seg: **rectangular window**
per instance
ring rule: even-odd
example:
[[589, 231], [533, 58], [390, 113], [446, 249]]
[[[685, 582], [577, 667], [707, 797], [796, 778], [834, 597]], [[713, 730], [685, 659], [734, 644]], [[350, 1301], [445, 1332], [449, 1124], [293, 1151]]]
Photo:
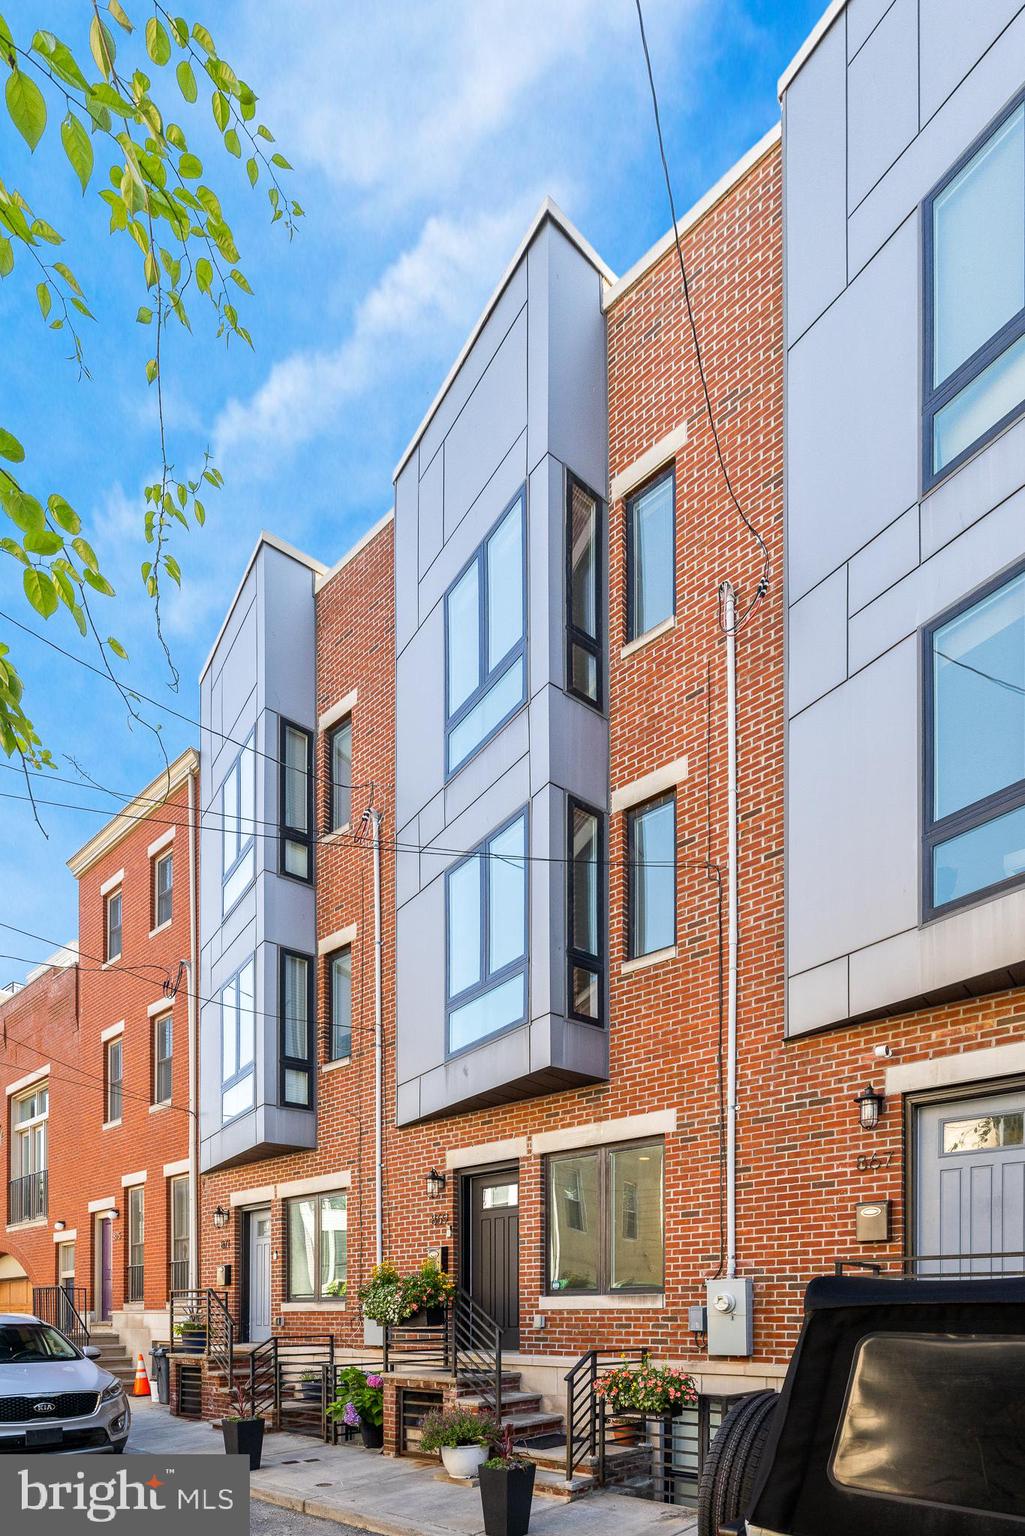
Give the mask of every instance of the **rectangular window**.
[[329, 1023], [329, 1036], [327, 1044], [328, 1060], [338, 1060], [350, 1057], [352, 1049], [352, 952], [350, 946], [346, 946], [328, 957]]
[[105, 899], [105, 947], [104, 960], [108, 963], [119, 959], [122, 953], [122, 890], [118, 889], [108, 894]]
[[222, 807], [223, 889], [222, 903], [225, 914], [235, 904], [255, 878], [255, 833], [256, 757], [254, 739], [252, 734], [226, 775], [221, 792]]
[[74, 1241], [57, 1244], [57, 1266], [58, 1284], [62, 1290], [73, 1293], [75, 1288], [76, 1246]]
[[493, 834], [478, 849], [446, 872], [448, 1052], [455, 1053], [527, 1019], [527, 881], [526, 862], [527, 818], [525, 810]]
[[520, 708], [526, 698], [525, 493], [522, 489], [445, 597], [446, 674], [446, 746], [448, 775], [453, 773]]
[[48, 1144], [47, 1128], [48, 1114], [48, 1084], [44, 1082], [14, 1100], [12, 1106], [12, 1136], [8, 1218], [10, 1223], [36, 1219], [47, 1214]]
[[312, 1108], [312, 1023], [314, 1011], [314, 963], [310, 957], [281, 949], [280, 991], [281, 1009], [281, 1029], [280, 1044], [281, 1066], [280, 1096], [282, 1104], [301, 1108]]
[[567, 541], [567, 637], [568, 645], [567, 676], [569, 692], [598, 707], [602, 707], [603, 679], [603, 652], [601, 643], [603, 582], [602, 575], [603, 503], [571, 475], [567, 475], [566, 537]]
[[153, 929], [157, 929], [171, 922], [173, 901], [173, 853], [169, 850], [154, 860], [153, 867]]
[[136, 1184], [128, 1189], [128, 1234], [127, 1301], [141, 1303], [144, 1299], [144, 1256], [145, 1186]]
[[122, 1117], [123, 1079], [123, 1036], [107, 1041], [105, 1057], [105, 1095], [106, 1123], [119, 1122]]
[[981, 892], [1006, 888], [1025, 879], [1025, 575], [1025, 570], [984, 590], [925, 630], [926, 723], [925, 816], [923, 861], [924, 911], [927, 916], [977, 897]]
[[675, 607], [675, 469], [671, 468], [626, 501], [627, 600], [627, 642], [639, 638], [673, 615]]
[[345, 1298], [347, 1275], [347, 1197], [345, 1192], [293, 1199], [286, 1203], [288, 1258], [288, 1295], [290, 1300], [340, 1300]]
[[352, 716], [342, 720], [329, 734], [328, 741], [330, 784], [329, 830], [340, 830], [349, 826], [351, 821], [352, 767]]
[[255, 1101], [255, 961], [251, 957], [221, 990], [222, 1092], [222, 1124], [253, 1108]]
[[671, 795], [627, 812], [628, 904], [628, 957], [635, 958], [671, 947], [676, 943], [676, 901], [675, 796]]
[[651, 1142], [554, 1156], [548, 1159], [547, 1195], [548, 1291], [607, 1294], [619, 1291], [660, 1293], [664, 1283], [664, 1248], [663, 1143]]
[[603, 1011], [605, 938], [603, 890], [605, 874], [603, 818], [588, 808], [570, 800], [567, 807], [569, 839], [569, 891], [567, 960], [568, 966], [568, 1010], [571, 1016], [592, 1023], [601, 1023]]
[[189, 1242], [189, 1204], [188, 1175], [171, 1178], [169, 1186], [171, 1257], [170, 1287], [172, 1292], [188, 1288], [190, 1247]]
[[153, 1059], [154, 1065], [153, 1088], [153, 1100], [155, 1104], [170, 1103], [172, 1096], [173, 1051], [173, 1021], [171, 1012], [153, 1019]]
[[1014, 106], [974, 144], [925, 201], [923, 207], [926, 316], [924, 330], [924, 483], [927, 488], [1025, 410], [1025, 107], [1020, 96]]
[[283, 719], [280, 728], [280, 764], [281, 784], [280, 807], [281, 843], [281, 872], [295, 878], [308, 881], [312, 879], [312, 834], [313, 812], [312, 783], [312, 737], [310, 732]]

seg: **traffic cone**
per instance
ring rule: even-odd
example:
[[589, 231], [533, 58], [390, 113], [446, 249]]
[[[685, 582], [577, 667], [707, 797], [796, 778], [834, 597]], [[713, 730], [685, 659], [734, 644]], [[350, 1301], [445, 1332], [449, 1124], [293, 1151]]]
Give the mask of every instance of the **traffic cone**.
[[151, 1396], [149, 1381], [145, 1367], [143, 1354], [139, 1352], [137, 1359], [137, 1364], [133, 1388], [133, 1396]]

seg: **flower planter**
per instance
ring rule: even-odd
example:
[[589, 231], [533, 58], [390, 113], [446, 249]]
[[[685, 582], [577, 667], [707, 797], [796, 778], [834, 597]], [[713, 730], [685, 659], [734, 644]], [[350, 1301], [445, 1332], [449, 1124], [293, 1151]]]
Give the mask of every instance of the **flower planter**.
[[442, 1326], [445, 1322], [448, 1310], [443, 1306], [420, 1309], [411, 1315], [402, 1326], [413, 1328], [421, 1328]]
[[222, 1432], [226, 1454], [245, 1454], [249, 1459], [250, 1470], [256, 1470], [260, 1468], [265, 1424], [263, 1417], [253, 1419], [222, 1419]]
[[320, 1402], [322, 1395], [322, 1382], [318, 1380], [300, 1382], [300, 1393], [303, 1400], [314, 1402]]
[[529, 1524], [536, 1465], [531, 1464], [491, 1468], [484, 1466], [480, 1467], [479, 1478], [483, 1517], [486, 1536], [526, 1536]]
[[384, 1441], [384, 1435], [383, 1424], [373, 1424], [364, 1419], [360, 1423], [360, 1433], [364, 1447], [370, 1450], [382, 1449]]
[[205, 1330], [192, 1330], [183, 1332], [179, 1335], [176, 1347], [179, 1352], [193, 1354], [204, 1354], [206, 1349], [206, 1334]]
[[488, 1456], [488, 1448], [478, 1444], [453, 1447], [444, 1445], [441, 1449], [441, 1455], [444, 1466], [450, 1477], [462, 1480], [472, 1480], [477, 1474], [479, 1469]]

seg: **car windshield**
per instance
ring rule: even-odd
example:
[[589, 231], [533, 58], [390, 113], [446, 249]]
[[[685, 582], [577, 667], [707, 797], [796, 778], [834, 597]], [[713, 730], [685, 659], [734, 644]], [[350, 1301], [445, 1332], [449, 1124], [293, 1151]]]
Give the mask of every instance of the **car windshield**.
[[0, 1367], [6, 1364], [23, 1364], [44, 1362], [56, 1360], [69, 1361], [79, 1358], [78, 1351], [63, 1335], [49, 1326], [27, 1322], [23, 1324], [5, 1323], [0, 1325]]

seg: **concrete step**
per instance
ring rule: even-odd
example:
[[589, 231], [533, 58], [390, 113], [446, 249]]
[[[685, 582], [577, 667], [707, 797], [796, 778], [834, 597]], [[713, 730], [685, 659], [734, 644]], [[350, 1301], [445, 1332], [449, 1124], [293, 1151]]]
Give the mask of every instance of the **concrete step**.
[[568, 1483], [563, 1473], [539, 1466], [535, 1474], [534, 1490], [535, 1494], [553, 1499], [569, 1502], [582, 1498], [592, 1491], [596, 1485], [594, 1477], [589, 1474], [577, 1472]]
[[532, 1437], [563, 1432], [564, 1422], [562, 1416], [557, 1414], [549, 1414], [541, 1410], [534, 1412], [523, 1412], [503, 1413], [501, 1423], [512, 1428], [514, 1440], [527, 1439]]
[[[506, 1411], [522, 1413], [540, 1411], [542, 1402], [541, 1394], [517, 1390], [507, 1390], [503, 1388], [502, 1397], [503, 1417]], [[487, 1411], [490, 1405], [490, 1399], [478, 1395], [460, 1394], [459, 1399], [460, 1405], [477, 1412]]]

